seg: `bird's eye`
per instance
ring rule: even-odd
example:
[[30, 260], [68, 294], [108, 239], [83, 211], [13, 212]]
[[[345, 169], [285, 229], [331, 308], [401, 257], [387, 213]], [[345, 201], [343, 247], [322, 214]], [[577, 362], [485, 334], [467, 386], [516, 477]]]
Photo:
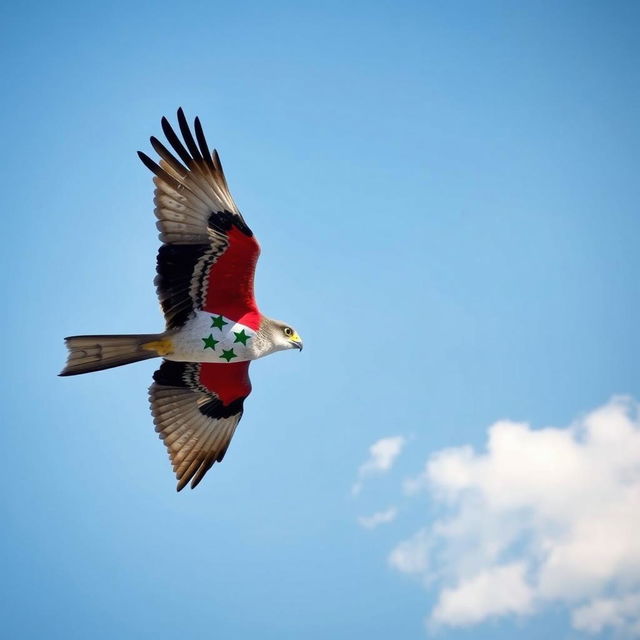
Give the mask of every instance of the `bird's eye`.
[[284, 334], [288, 337], [292, 336], [293, 334], [293, 330], [289, 327], [285, 327], [284, 330]]

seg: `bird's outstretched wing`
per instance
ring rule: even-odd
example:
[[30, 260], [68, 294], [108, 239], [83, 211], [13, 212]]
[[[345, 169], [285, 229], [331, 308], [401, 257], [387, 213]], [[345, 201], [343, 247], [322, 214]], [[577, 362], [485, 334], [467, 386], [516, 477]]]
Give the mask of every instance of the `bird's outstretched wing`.
[[142, 161], [155, 175], [154, 204], [162, 245], [158, 253], [156, 285], [168, 329], [180, 328], [199, 309], [223, 315], [258, 330], [260, 317], [254, 297], [253, 283], [255, 267], [259, 254], [259, 244], [237, 208], [229, 191], [218, 154], [209, 150], [199, 119], [194, 120], [195, 139], [181, 108], [177, 114], [179, 127], [184, 143], [180, 139], [166, 118], [162, 118], [162, 128], [176, 156], [155, 137], [151, 137], [151, 144], [160, 157], [159, 164], [142, 152], [137, 152]]
[[211, 363], [183, 363], [164, 360], [160, 368], [154, 375], [154, 382], [149, 389], [150, 403], [156, 429], [167, 448], [178, 481], [177, 490], [181, 491], [191, 480], [191, 488], [195, 488], [214, 463], [222, 461], [242, 414], [244, 401], [252, 390], [248, 374], [249, 362], [223, 364]]

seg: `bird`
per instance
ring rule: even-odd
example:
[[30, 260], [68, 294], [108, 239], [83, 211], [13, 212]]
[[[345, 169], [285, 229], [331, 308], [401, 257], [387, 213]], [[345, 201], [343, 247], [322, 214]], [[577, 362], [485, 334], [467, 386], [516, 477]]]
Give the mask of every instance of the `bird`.
[[222, 461], [243, 413], [244, 402], [251, 392], [249, 369], [250, 361], [284, 350], [296, 349], [302, 352], [303, 342], [293, 326], [260, 313], [254, 294], [254, 273], [260, 250], [259, 244], [234, 201], [227, 184], [218, 152], [210, 151], [199, 118], [195, 118], [192, 131], [183, 110], [178, 108], [177, 119], [181, 139], [165, 116], [160, 125], [173, 152], [154, 136], [149, 139], [159, 158], [158, 163], [142, 151], [137, 152], [140, 160], [153, 173], [155, 213], [161, 244], [157, 255], [155, 285], [166, 326], [164, 332], [153, 334], [108, 335], [86, 335], [66, 337], [67, 362], [59, 376], [70, 376], [102, 370], [153, 358], [163, 358], [149, 389], [149, 400], [156, 431], [166, 447], [180, 491], [190, 483], [194, 489], [214, 464]]

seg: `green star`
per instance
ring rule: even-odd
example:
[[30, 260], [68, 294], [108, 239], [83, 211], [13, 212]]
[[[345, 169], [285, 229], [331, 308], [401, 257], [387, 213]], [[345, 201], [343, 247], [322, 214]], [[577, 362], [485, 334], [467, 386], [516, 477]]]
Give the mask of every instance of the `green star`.
[[203, 351], [207, 349], [205, 348], [210, 348], [214, 351], [216, 345], [219, 341], [215, 340], [212, 335], [213, 334], [209, 334], [209, 336], [202, 339], [204, 343]]
[[228, 322], [224, 321], [223, 316], [219, 315], [221, 316], [213, 317], [211, 318], [212, 322], [212, 327], [214, 327], [218, 328], [222, 330], [224, 326], [228, 324]]
[[230, 362], [232, 358], [237, 357], [237, 356], [234, 352], [233, 348], [229, 350], [223, 350], [223, 352], [220, 356], [221, 359], [225, 359], [228, 362]]
[[252, 337], [246, 334], [244, 329], [243, 329], [239, 332], [233, 332], [235, 336], [234, 343], [242, 343], [245, 347], [247, 343], [247, 341]]

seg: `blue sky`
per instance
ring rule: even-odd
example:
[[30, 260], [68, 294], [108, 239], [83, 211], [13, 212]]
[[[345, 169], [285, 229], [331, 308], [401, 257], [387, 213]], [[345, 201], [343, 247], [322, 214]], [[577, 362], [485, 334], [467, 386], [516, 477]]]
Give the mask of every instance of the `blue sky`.
[[[2, 619], [10, 637], [87, 638], [187, 637], [252, 638], [472, 638], [607, 637], [617, 631], [631, 634], [640, 614], [640, 551], [624, 535], [638, 506], [637, 406], [640, 395], [639, 111], [640, 13], [636, 2], [495, 2], [211, 3], [6, 4], [0, 11], [3, 145], [3, 368]], [[163, 327], [152, 284], [156, 249], [151, 177], [134, 155], [180, 106], [202, 119], [210, 144], [219, 149], [234, 197], [262, 244], [256, 292], [263, 311], [296, 325], [306, 342], [303, 354], [281, 353], [252, 365], [253, 393], [227, 456], [195, 491], [177, 494], [163, 447], [153, 431], [146, 395], [155, 361], [71, 379], [56, 378], [65, 358], [62, 337], [73, 334], [151, 332]], [[614, 559], [593, 567], [589, 590], [573, 564], [550, 562], [582, 539], [592, 542], [589, 555]], [[603, 539], [579, 534], [594, 521], [608, 525]], [[389, 521], [367, 528], [357, 520], [378, 513]], [[453, 535], [436, 526], [464, 522]], [[506, 583], [514, 599], [496, 598]]]

